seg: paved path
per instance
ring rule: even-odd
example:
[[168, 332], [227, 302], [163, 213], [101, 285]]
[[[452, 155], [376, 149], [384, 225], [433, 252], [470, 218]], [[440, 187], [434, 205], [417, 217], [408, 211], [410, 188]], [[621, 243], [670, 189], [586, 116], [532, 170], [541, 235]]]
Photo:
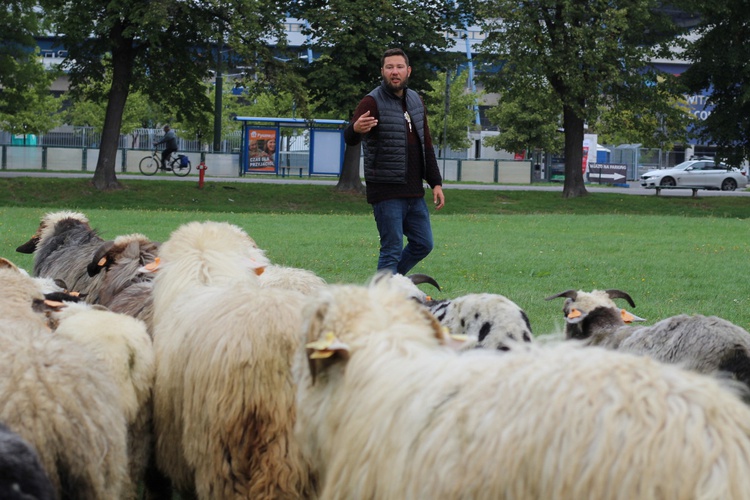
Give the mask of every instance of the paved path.
[[[204, 178], [206, 183], [217, 182], [233, 183], [286, 184], [301, 184], [336, 185], [338, 181], [334, 177], [330, 180], [309, 179], [304, 177], [270, 177], [266, 178], [252, 177], [209, 177]], [[511, 185], [489, 184], [454, 184], [447, 182], [443, 185], [446, 190], [457, 189], [470, 190], [543, 191], [558, 192], [562, 193], [563, 188], [562, 184], [556, 185]], [[586, 186], [587, 191], [594, 193], [618, 193], [623, 194], [656, 196], [654, 189], [644, 189], [635, 182], [631, 182], [629, 187], [606, 187], [590, 184]], [[56, 177], [79, 178], [91, 178], [94, 173], [21, 172], [17, 171], [0, 170], [0, 178], [19, 177]], [[137, 180], [154, 179], [197, 183], [197, 176], [184, 177], [168, 176], [148, 177], [137, 174], [118, 174], [117, 179], [122, 180]], [[722, 191], [699, 190], [697, 196], [739, 196], [750, 197], [750, 190]], [[673, 190], [662, 190], [659, 196], [664, 197], [678, 196], [683, 197], [692, 197], [692, 191], [688, 189], [675, 189]]]

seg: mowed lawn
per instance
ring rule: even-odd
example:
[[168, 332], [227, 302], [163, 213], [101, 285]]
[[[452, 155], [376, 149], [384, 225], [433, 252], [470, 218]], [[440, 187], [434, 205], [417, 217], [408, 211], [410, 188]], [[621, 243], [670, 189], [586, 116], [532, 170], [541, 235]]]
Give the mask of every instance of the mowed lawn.
[[[535, 334], [553, 333], [562, 329], [562, 298], [546, 302], [544, 298], [567, 289], [620, 289], [630, 293], [638, 307], [632, 312], [648, 320], [646, 325], [679, 313], [717, 315], [750, 330], [750, 286], [747, 273], [750, 260], [750, 198], [720, 197], [660, 197], [595, 193], [582, 199], [564, 200], [557, 192], [499, 192], [452, 190], [446, 186], [447, 207], [432, 214], [436, 248], [414, 271], [431, 275], [442, 285], [442, 292], [420, 285], [435, 298], [449, 298], [468, 293], [501, 293], [519, 304], [528, 314]], [[194, 183], [157, 181], [125, 181], [125, 190], [99, 194], [80, 179], [0, 179], [0, 255], [31, 271], [32, 257], [14, 251], [34, 233], [44, 213], [66, 209], [83, 212], [105, 240], [136, 231], [156, 240], [163, 241], [180, 225], [193, 220], [225, 221], [240, 226], [250, 234], [275, 263], [311, 269], [331, 283], [365, 283], [375, 271], [378, 252], [378, 237], [370, 210], [362, 195], [337, 192], [329, 186], [216, 183], [199, 191]]]

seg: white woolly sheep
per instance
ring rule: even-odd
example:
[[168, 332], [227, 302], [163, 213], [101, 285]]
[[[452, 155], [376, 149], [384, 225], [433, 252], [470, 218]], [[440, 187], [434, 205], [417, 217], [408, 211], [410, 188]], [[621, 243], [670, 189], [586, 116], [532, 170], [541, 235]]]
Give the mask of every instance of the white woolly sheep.
[[[87, 295], [90, 289], [102, 278], [98, 276], [90, 277], [86, 270], [92, 255], [103, 242], [97, 231], [91, 228], [88, 218], [82, 213], [69, 211], [50, 212], [43, 216], [36, 232], [27, 242], [17, 247], [16, 252], [34, 255], [33, 276], [61, 280], [67, 289]], [[92, 301], [96, 298], [87, 296], [86, 301]]]
[[320, 499], [469, 498], [476, 500], [505, 498], [546, 499], [608, 498], [614, 500], [664, 498], [746, 499], [750, 486], [750, 409], [716, 380], [642, 357], [568, 344], [553, 348], [531, 345], [502, 354], [486, 350], [457, 353], [444, 346], [442, 328], [423, 308], [382, 284], [368, 287], [330, 286], [306, 313], [305, 342], [294, 361], [298, 383], [297, 437], [319, 476]]
[[620, 298], [627, 300], [631, 307], [636, 307], [628, 293], [618, 290], [595, 290], [591, 292], [569, 290], [546, 298], [550, 300], [559, 297], [566, 297], [562, 310], [566, 319], [566, 338], [571, 339], [582, 339], [585, 345], [598, 346], [641, 355], [647, 355], [659, 361], [679, 364], [684, 368], [706, 374], [728, 375], [750, 387], [750, 333], [737, 325], [716, 316], [690, 315], [683, 314], [664, 319], [650, 326], [627, 326], [629, 322], [642, 319], [616, 306], [613, 299]]
[[82, 345], [99, 359], [119, 388], [119, 401], [127, 422], [129, 467], [132, 489], [124, 496], [136, 498], [135, 488], [144, 478], [146, 468], [152, 452], [152, 393], [155, 374], [155, 362], [152, 342], [144, 322], [135, 318], [84, 303], [67, 303], [50, 314], [55, 326], [54, 334], [66, 337]]
[[40, 461], [36, 450], [20, 436], [5, 425], [0, 422], [0, 498], [7, 500], [55, 500], [55, 490]]
[[127, 467], [126, 422], [118, 400], [118, 389], [98, 359], [84, 347], [70, 339], [50, 333], [43, 310], [44, 298], [35, 281], [2, 262], [0, 266], [0, 285], [5, 291], [0, 302], [0, 382], [0, 419], [37, 450], [40, 460], [52, 483], [58, 498], [92, 499], [121, 498], [128, 485]]
[[298, 292], [261, 287], [257, 274], [269, 263], [264, 254], [241, 228], [226, 223], [210, 222], [193, 222], [178, 228], [160, 248], [160, 267], [154, 280], [154, 344], [157, 360], [154, 402], [157, 464], [182, 494], [194, 494], [201, 499], [245, 498], [266, 499], [307, 498], [311, 489], [307, 465], [303, 462], [293, 434], [295, 414], [291, 361], [299, 341], [298, 330], [305, 297]]
[[311, 271], [299, 268], [271, 264], [265, 267], [264, 271], [260, 276], [260, 286], [267, 287], [295, 290], [306, 295], [314, 293], [327, 285], [325, 280]]

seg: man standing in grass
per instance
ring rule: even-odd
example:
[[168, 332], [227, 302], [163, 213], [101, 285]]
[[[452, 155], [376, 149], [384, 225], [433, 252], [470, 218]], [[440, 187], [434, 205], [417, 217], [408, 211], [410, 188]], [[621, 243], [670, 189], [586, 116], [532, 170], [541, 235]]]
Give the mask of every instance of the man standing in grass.
[[[377, 268], [405, 275], [431, 252], [434, 245], [428, 208], [424, 199], [423, 178], [432, 189], [435, 208], [439, 210], [444, 206], [445, 199], [442, 189], [442, 180], [435, 156], [427, 120], [426, 109], [420, 95], [407, 87], [411, 69], [406, 55], [400, 48], [387, 49], [381, 59], [382, 84], [361, 100], [345, 133], [346, 143], [351, 146], [358, 145], [364, 138], [364, 166], [367, 200], [372, 206], [380, 239], [380, 253]], [[407, 237], [407, 246], [403, 245], [403, 236]]]

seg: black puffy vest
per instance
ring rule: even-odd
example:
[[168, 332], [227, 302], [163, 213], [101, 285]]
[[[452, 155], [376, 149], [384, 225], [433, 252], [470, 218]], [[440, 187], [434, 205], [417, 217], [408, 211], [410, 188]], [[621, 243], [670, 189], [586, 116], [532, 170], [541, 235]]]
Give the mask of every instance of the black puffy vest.
[[[401, 98], [391, 93], [384, 83], [368, 94], [375, 100], [378, 111], [378, 125], [365, 135], [364, 142], [364, 166], [365, 180], [369, 182], [396, 183], [406, 183], [407, 156], [407, 127]], [[409, 89], [405, 89], [406, 104], [412, 123], [419, 137], [422, 150], [423, 164], [418, 166], [424, 176], [424, 107], [418, 93]]]

